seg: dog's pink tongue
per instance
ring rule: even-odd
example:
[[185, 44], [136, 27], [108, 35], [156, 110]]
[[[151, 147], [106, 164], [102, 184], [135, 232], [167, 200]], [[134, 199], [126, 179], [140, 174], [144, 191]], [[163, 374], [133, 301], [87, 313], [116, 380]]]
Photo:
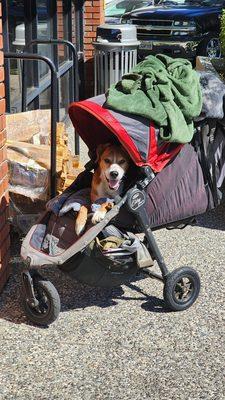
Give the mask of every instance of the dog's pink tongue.
[[111, 189], [116, 190], [119, 188], [120, 181], [116, 180], [111, 180], [110, 178], [109, 183], [109, 185]]

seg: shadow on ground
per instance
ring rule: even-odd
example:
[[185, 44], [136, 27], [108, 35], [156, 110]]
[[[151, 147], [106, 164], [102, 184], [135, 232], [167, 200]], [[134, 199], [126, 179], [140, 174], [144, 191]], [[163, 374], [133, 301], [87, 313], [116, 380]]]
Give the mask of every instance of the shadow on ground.
[[222, 204], [215, 209], [207, 213], [197, 217], [197, 221], [196, 226], [197, 226], [210, 229], [214, 229], [222, 231], [225, 231], [225, 204]]
[[[146, 293], [134, 283], [146, 278], [143, 276], [135, 277], [133, 281], [125, 285], [109, 289], [92, 287], [83, 284], [71, 279], [57, 268], [58, 267], [42, 267], [41, 272], [46, 279], [50, 280], [57, 289], [61, 300], [61, 312], [66, 312], [72, 310], [77, 310], [95, 306], [103, 309], [117, 305], [119, 301], [142, 301], [141, 307], [148, 312], [167, 312], [163, 300], [157, 298]], [[24, 313], [21, 302], [21, 280], [20, 275], [22, 271], [23, 267], [19, 257], [15, 256], [12, 259], [12, 274], [3, 292], [0, 297], [0, 318], [18, 324], [24, 323], [31, 324], [27, 320]], [[125, 287], [129, 288], [129, 295], [125, 294], [124, 289]]]

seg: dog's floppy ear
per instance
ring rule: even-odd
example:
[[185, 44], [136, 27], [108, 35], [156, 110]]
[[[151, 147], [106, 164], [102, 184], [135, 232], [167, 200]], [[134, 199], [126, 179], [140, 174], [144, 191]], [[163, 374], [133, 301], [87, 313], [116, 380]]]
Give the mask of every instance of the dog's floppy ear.
[[108, 143], [104, 143], [106, 144], [101, 144], [97, 146], [96, 151], [96, 158], [95, 162], [97, 163], [100, 159], [102, 154], [103, 154], [104, 150], [112, 144]]

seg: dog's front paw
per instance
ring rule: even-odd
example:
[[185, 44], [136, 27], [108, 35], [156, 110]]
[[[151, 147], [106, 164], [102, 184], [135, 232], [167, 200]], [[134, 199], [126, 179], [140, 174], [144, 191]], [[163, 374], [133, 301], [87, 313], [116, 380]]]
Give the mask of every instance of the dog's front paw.
[[83, 232], [85, 228], [85, 224], [82, 224], [76, 221], [75, 224], [75, 232], [77, 236], [80, 236]]
[[106, 214], [106, 212], [104, 211], [99, 210], [95, 212], [92, 218], [92, 222], [93, 224], [97, 224], [99, 222], [103, 220]]

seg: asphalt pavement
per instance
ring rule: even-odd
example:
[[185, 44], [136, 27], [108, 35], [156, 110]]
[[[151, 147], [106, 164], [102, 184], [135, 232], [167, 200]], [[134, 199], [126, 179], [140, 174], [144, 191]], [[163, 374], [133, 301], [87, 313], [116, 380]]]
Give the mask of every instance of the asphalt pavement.
[[156, 280], [146, 279], [139, 279], [127, 285], [112, 289], [100, 289], [87, 287], [74, 281], [55, 268], [43, 268], [43, 273], [57, 288], [61, 297], [62, 309], [58, 320], [48, 328], [41, 328], [34, 326], [27, 321], [20, 304], [20, 277], [21, 267], [18, 256], [19, 243], [14, 240], [12, 261], [13, 273], [0, 298], [0, 400], [93, 400], [97, 399], [112, 400], [218, 400], [225, 399], [225, 316], [224, 299], [225, 277], [225, 207], [220, 207], [216, 210], [199, 218], [196, 226], [188, 227], [181, 231], [159, 230], [155, 235], [159, 245], [171, 270], [184, 265], [193, 266], [200, 274], [202, 286], [199, 298], [191, 308], [183, 312], [168, 312], [165, 307], [162, 294], [162, 284]]

